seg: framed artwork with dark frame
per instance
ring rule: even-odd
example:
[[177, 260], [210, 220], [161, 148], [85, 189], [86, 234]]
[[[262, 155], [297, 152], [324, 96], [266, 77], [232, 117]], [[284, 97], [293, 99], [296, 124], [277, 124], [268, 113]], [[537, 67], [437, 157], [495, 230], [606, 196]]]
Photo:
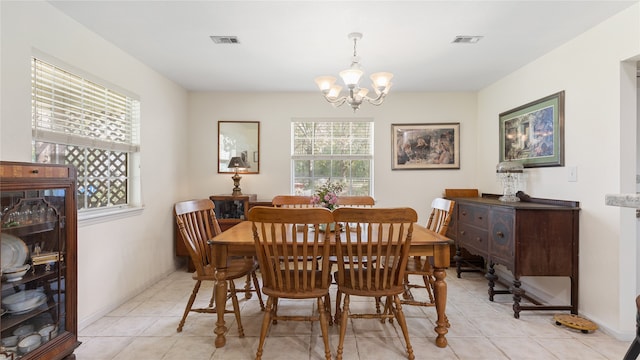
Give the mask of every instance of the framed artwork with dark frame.
[[438, 124], [392, 124], [392, 170], [447, 169], [460, 169], [460, 123], [440, 123]]
[[564, 90], [499, 114], [499, 161], [512, 160], [519, 160], [525, 168], [560, 166], [564, 166]]

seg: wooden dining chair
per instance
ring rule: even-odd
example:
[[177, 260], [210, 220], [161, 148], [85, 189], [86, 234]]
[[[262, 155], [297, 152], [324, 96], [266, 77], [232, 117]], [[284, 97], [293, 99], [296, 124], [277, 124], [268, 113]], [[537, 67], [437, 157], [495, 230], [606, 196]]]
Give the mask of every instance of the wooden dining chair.
[[[433, 287], [435, 280], [433, 273], [433, 268], [430, 261], [430, 257], [425, 257], [415, 256], [409, 258], [404, 276], [404, 285], [405, 289], [402, 302], [404, 304], [422, 306], [435, 306]], [[445, 235], [452, 217], [453, 209], [455, 205], [455, 201], [441, 198], [437, 198], [432, 201], [431, 208], [431, 212], [426, 227], [431, 230], [441, 235]], [[416, 301], [411, 291], [412, 288], [424, 288], [427, 293], [429, 301]], [[420, 284], [410, 283], [409, 279], [409, 275], [418, 275], [422, 276], [424, 285]]]
[[[213, 289], [213, 293], [208, 308], [194, 308], [193, 304], [203, 281], [215, 281], [215, 261], [210, 246], [207, 241], [221, 232], [214, 210], [215, 206], [211, 200], [207, 199], [178, 202], [174, 205], [174, 211], [179, 231], [195, 267], [195, 271], [192, 277], [196, 282], [176, 332], [181, 332], [189, 312], [208, 313], [216, 313], [213, 303], [215, 298], [215, 285]], [[237, 320], [239, 336], [244, 337], [243, 327], [241, 323], [239, 305], [236, 292], [244, 292], [246, 297], [246, 291], [251, 289], [242, 289], [236, 290], [233, 280], [247, 276], [252, 276], [254, 287], [252, 291], [256, 292], [262, 309], [264, 309], [259, 283], [256, 275], [257, 263], [254, 258], [233, 258], [228, 261], [228, 271], [227, 276], [229, 292], [228, 296], [232, 298], [233, 311], [224, 311], [228, 313], [234, 313]]]
[[[338, 270], [334, 276], [337, 280], [338, 286], [336, 301], [340, 303], [342, 295], [345, 299], [336, 314], [336, 323], [340, 324], [340, 334], [337, 352], [337, 359], [342, 359], [344, 341], [348, 319], [365, 318], [396, 319], [403, 333], [407, 350], [408, 359], [415, 359], [410, 341], [408, 329], [399, 296], [404, 291], [403, 281], [413, 229], [413, 225], [417, 218], [416, 212], [410, 208], [344, 208], [333, 210], [333, 217], [336, 222], [344, 224], [344, 232], [335, 232], [336, 253], [338, 261]], [[350, 296], [359, 296], [375, 298], [385, 297], [385, 311], [381, 313], [355, 314], [350, 312]], [[369, 259], [376, 256], [377, 261], [364, 263], [363, 259]]]
[[477, 189], [468, 188], [462, 189], [458, 189], [446, 188], [444, 191], [444, 197], [449, 199], [453, 198], [462, 197], [479, 197], [479, 190]]
[[[268, 297], [262, 325], [256, 359], [261, 359], [263, 352], [266, 335], [272, 322], [279, 320], [292, 321], [319, 321], [324, 342], [326, 359], [331, 359], [328, 330], [329, 309], [327, 305], [331, 275], [328, 266], [328, 256], [330, 252], [330, 233], [320, 231], [320, 225], [327, 226], [333, 222], [332, 212], [324, 208], [281, 208], [256, 206], [250, 210], [248, 216], [253, 223], [252, 229], [263, 280], [262, 290]], [[317, 299], [318, 315], [304, 316], [300, 315], [290, 316], [278, 314], [278, 302], [280, 298], [295, 299]], [[281, 262], [281, 258], [289, 258], [290, 261]]]
[[272, 200], [272, 205], [275, 207], [298, 208], [302, 208], [315, 207], [315, 205], [311, 203], [312, 198], [311, 196], [295, 195], [275, 195]]

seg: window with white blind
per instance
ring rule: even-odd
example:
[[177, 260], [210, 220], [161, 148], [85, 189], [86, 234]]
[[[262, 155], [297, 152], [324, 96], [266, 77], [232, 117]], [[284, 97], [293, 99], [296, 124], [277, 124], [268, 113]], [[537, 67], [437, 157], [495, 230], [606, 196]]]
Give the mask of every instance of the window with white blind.
[[140, 103], [137, 99], [46, 62], [39, 59], [32, 58], [32, 127], [33, 161], [41, 163], [70, 164], [76, 166], [78, 177], [77, 191], [78, 211], [88, 212], [100, 209], [116, 210], [139, 204], [139, 176], [132, 176], [138, 160]]
[[373, 195], [373, 121], [369, 119], [294, 119], [292, 123], [292, 167], [293, 171], [292, 194], [309, 195], [313, 194], [316, 188], [328, 181], [342, 183], [344, 195]]

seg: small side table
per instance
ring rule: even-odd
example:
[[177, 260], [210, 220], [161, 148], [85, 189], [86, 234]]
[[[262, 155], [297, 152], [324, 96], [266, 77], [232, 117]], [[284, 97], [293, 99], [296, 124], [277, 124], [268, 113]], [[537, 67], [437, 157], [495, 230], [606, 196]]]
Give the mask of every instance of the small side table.
[[636, 359], [640, 353], [640, 294], [636, 299], [637, 312], [636, 323], [636, 336], [624, 357], [623, 360], [632, 360]]

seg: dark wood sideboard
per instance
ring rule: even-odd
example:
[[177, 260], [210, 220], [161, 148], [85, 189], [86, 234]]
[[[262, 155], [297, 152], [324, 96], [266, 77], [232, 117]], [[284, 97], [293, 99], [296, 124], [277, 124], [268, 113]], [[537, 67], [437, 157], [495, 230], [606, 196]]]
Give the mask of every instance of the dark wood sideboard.
[[[456, 238], [457, 246], [466, 249], [470, 254], [482, 256], [488, 265], [487, 274], [489, 299], [493, 302], [495, 294], [512, 294], [514, 317], [518, 318], [521, 310], [570, 310], [572, 314], [577, 314], [578, 302], [579, 202], [534, 198], [519, 192], [520, 202], [503, 202], [498, 199], [499, 195], [485, 194], [477, 198], [456, 198]], [[525, 293], [521, 286], [520, 276], [557, 276], [570, 277], [571, 305], [555, 305], [543, 304]], [[513, 285], [507, 290], [495, 290], [495, 283], [499, 280], [493, 267], [500, 263], [514, 274]], [[520, 303], [523, 297], [530, 301], [532, 305]], [[460, 261], [456, 264], [460, 278]]]

